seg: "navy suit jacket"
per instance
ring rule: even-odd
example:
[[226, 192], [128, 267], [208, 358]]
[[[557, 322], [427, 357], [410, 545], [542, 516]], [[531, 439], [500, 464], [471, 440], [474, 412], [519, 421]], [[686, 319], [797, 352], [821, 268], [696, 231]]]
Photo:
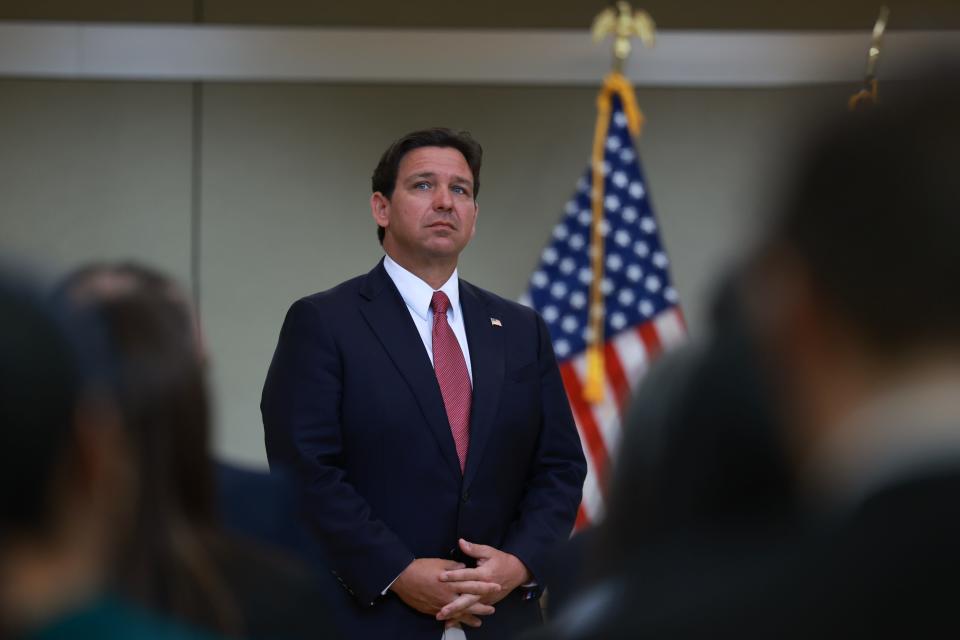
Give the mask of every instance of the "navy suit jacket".
[[[457, 547], [458, 538], [492, 546], [517, 556], [537, 579], [545, 574], [543, 563], [549, 552], [568, 537], [578, 509], [586, 465], [545, 324], [532, 310], [460, 281], [461, 302], [474, 375], [469, 448], [465, 470], [462, 474], [434, 369], [404, 302], [381, 262], [370, 273], [295, 302], [286, 315], [261, 402], [269, 464], [292, 469], [303, 492], [307, 520], [320, 539], [333, 572], [342, 584], [351, 619], [347, 632], [362, 637], [439, 640], [443, 624], [406, 606], [394, 593], [380, 594], [415, 557], [442, 557], [465, 561]], [[470, 638], [508, 637], [539, 620], [538, 602], [517, 590], [498, 604], [479, 630], [467, 629]]]

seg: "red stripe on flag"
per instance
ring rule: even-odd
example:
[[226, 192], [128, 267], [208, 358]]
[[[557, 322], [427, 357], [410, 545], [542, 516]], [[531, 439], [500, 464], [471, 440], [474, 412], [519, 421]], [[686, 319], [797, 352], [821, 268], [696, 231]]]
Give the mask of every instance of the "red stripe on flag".
[[604, 347], [604, 361], [607, 378], [613, 391], [618, 409], [622, 418], [625, 407], [630, 395], [629, 383], [622, 365], [619, 355], [614, 346], [612, 341], [608, 341]]
[[590, 525], [590, 522], [583, 505], [582, 501], [578, 508], [578, 509], [574, 526], [574, 531], [577, 532]]
[[649, 321], [642, 324], [636, 329], [647, 351], [649, 359], [651, 362], [657, 359], [662, 351], [662, 345], [659, 335], [653, 322]]
[[681, 328], [683, 329], [684, 333], [689, 333], [688, 329], [684, 314], [683, 313], [681, 308], [678, 306], [674, 308], [674, 312], [676, 317], [677, 318]]
[[604, 445], [597, 422], [588, 402], [584, 399], [582, 385], [570, 360], [560, 366], [561, 375], [571, 406], [581, 430], [583, 438], [587, 445], [588, 453], [592, 458], [596, 477], [603, 495], [607, 496], [607, 478], [608, 454]]

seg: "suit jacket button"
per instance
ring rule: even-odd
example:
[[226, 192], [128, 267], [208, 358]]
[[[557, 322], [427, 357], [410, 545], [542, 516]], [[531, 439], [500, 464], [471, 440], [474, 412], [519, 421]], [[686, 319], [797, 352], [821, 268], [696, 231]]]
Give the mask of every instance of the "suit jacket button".
[[469, 491], [464, 491], [462, 495], [462, 503], [466, 504], [469, 501], [470, 495]]

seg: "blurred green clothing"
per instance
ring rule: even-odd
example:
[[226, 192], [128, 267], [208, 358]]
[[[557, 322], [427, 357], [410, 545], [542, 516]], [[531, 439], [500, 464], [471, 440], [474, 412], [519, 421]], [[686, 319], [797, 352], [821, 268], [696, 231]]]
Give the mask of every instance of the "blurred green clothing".
[[193, 640], [217, 640], [217, 637], [182, 625], [147, 612], [112, 597], [104, 597], [87, 607], [63, 615], [41, 628], [32, 631], [21, 637], [24, 640]]

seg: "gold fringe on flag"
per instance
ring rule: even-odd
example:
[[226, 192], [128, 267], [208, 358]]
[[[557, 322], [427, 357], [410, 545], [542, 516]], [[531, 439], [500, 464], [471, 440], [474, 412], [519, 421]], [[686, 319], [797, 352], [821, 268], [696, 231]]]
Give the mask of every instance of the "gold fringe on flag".
[[603, 402], [605, 381], [604, 340], [605, 310], [604, 295], [602, 290], [605, 250], [602, 226], [604, 219], [605, 179], [603, 171], [604, 153], [612, 109], [612, 98], [615, 94], [620, 98], [627, 120], [628, 127], [634, 139], [639, 137], [643, 122], [643, 116], [638, 106], [633, 88], [628, 79], [619, 72], [613, 72], [606, 77], [597, 101], [598, 108], [591, 162], [592, 174], [592, 223], [590, 253], [592, 264], [593, 277], [591, 282], [586, 360], [587, 368], [584, 384], [584, 398], [591, 403]]

